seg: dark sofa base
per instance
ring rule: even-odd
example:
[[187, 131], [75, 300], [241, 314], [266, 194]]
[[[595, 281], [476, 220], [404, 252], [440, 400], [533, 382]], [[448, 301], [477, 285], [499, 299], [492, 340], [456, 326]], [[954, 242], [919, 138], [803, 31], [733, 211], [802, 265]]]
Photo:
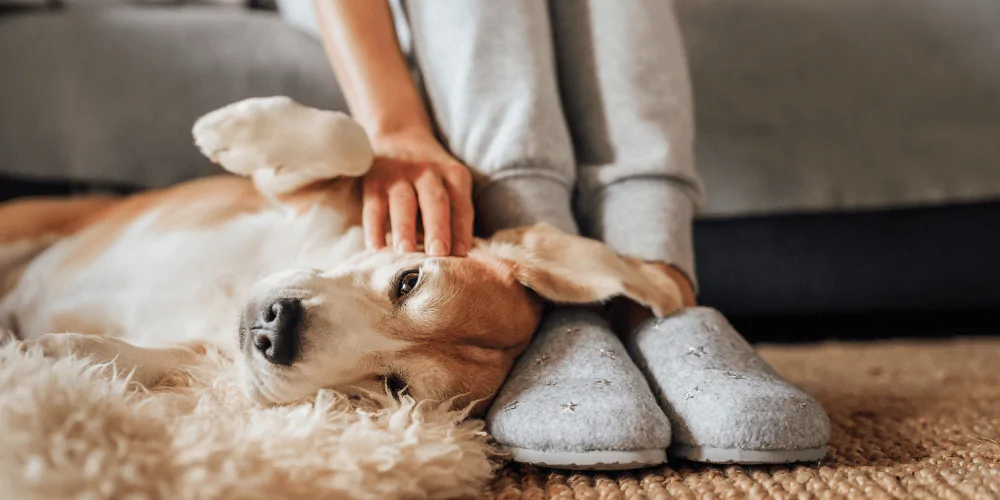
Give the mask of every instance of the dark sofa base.
[[734, 315], [768, 315], [806, 313], [844, 313], [893, 310], [919, 311], [1000, 307], [1000, 202], [975, 204], [857, 213], [782, 216], [696, 222], [695, 229], [696, 262], [702, 289], [700, 301]]

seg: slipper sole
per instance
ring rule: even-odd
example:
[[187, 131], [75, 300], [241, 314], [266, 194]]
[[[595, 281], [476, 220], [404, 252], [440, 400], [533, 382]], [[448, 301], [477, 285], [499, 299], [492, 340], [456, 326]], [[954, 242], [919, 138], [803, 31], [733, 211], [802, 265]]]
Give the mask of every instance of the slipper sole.
[[822, 460], [827, 454], [826, 447], [798, 450], [747, 450], [699, 447], [683, 445], [672, 445], [668, 450], [670, 456], [692, 461], [711, 463], [767, 464], [779, 464], [799, 462], [810, 462]]
[[518, 462], [559, 469], [576, 470], [628, 470], [655, 466], [665, 463], [667, 459], [665, 450], [659, 449], [627, 451], [557, 452], [548, 452], [519, 448], [508, 448], [512, 459]]

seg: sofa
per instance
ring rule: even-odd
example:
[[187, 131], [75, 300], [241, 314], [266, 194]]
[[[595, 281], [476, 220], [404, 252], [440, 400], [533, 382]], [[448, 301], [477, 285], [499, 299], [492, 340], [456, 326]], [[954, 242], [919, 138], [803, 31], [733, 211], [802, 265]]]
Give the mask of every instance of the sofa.
[[[697, 160], [709, 197], [694, 226], [701, 301], [734, 315], [755, 316], [878, 312], [1000, 310], [1000, 63], [1000, 3], [977, 0], [858, 0], [785, 2], [780, 0], [677, 0], [696, 98]], [[70, 4], [0, 9], [0, 199], [32, 194], [109, 190], [122, 192], [165, 185], [217, 171], [193, 147], [189, 128], [199, 114], [245, 97], [282, 94], [316, 107], [347, 110], [317, 39], [307, 28], [267, 9], [179, 2]]]

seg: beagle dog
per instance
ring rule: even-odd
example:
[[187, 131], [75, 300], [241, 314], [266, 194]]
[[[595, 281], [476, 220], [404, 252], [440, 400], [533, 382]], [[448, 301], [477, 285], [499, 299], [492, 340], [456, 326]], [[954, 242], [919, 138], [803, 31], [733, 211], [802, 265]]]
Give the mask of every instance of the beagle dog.
[[241, 364], [246, 394], [263, 404], [281, 404], [307, 398], [323, 387], [351, 394], [404, 389], [416, 399], [457, 400], [484, 411], [538, 325], [544, 302], [583, 304], [623, 295], [664, 316], [680, 307], [680, 294], [674, 282], [654, 266], [615, 254], [602, 244], [542, 225], [503, 231], [481, 241], [463, 258], [364, 250], [359, 179], [371, 165], [373, 154], [362, 127], [343, 114], [309, 108], [284, 97], [250, 99], [226, 106], [199, 119], [192, 132], [202, 152], [236, 176], [218, 176], [123, 198], [30, 199], [0, 204], [0, 343], [15, 341], [51, 356], [76, 355], [132, 372], [133, 380], [149, 387], [198, 362], [208, 345]]

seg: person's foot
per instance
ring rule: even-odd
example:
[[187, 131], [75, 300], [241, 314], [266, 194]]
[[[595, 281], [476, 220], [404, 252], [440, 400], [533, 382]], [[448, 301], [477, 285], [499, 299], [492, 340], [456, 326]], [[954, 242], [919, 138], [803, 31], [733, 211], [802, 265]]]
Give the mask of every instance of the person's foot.
[[733, 328], [720, 312], [710, 308], [693, 306], [667, 318], [648, 320], [625, 340], [630, 354], [646, 375], [672, 425], [673, 441], [668, 453], [672, 456], [701, 462], [780, 463], [820, 460], [825, 456], [830, 429], [829, 419], [821, 405], [810, 396], [782, 379]]
[[657, 465], [666, 461], [665, 449], [670, 442], [670, 426], [640, 371], [629, 358], [622, 344], [600, 317], [583, 309], [558, 309], [547, 314], [529, 348], [520, 358], [486, 417], [494, 439], [509, 449], [513, 460], [566, 469], [628, 469]]

